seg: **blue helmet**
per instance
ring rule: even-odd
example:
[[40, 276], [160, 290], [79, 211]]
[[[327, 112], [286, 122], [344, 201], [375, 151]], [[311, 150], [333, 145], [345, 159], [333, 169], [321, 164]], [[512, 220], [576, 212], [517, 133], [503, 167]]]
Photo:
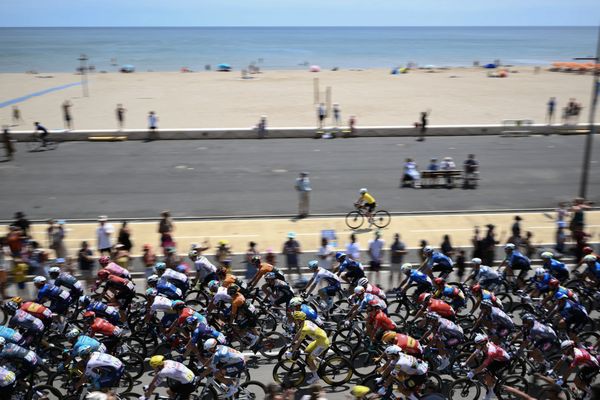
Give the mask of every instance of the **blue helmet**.
[[157, 262], [154, 267], [156, 271], [165, 270], [166, 268], [166, 264], [163, 262]]
[[195, 315], [191, 315], [186, 318], [186, 321], [185, 321], [188, 326], [194, 326], [198, 324], [198, 319]]
[[339, 262], [340, 262], [346, 258], [346, 254], [342, 252], [337, 252], [335, 256], [336, 260]]

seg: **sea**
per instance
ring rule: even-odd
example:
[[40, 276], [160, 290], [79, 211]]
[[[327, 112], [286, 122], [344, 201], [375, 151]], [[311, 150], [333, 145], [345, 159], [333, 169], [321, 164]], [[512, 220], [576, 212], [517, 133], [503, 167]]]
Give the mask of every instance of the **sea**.
[[412, 63], [421, 66], [472, 66], [474, 61], [484, 64], [499, 60], [506, 65], [547, 65], [554, 61], [569, 61], [576, 57], [593, 56], [596, 46], [597, 28], [593, 27], [156, 27], [112, 28], [0, 28], [0, 72], [72, 72], [79, 66], [78, 58], [84, 53], [97, 71], [114, 71], [124, 64], [133, 65], [137, 71], [176, 71], [183, 67], [193, 70], [204, 70], [208, 65], [212, 68], [221, 63], [227, 63], [235, 70], [246, 68], [252, 64], [262, 69], [303, 69], [310, 65], [319, 65], [322, 69], [343, 68], [391, 68]]

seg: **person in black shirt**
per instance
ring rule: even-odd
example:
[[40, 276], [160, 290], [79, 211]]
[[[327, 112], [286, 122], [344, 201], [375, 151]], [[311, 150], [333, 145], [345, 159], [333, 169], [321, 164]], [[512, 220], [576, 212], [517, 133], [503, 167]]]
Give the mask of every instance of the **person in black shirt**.
[[49, 133], [47, 129], [38, 122], [35, 122], [34, 125], [36, 129], [35, 130], [36, 133], [41, 131], [41, 133], [39, 136], [43, 143], [42, 142], [42, 147], [46, 147], [47, 143], [46, 137], [47, 137]]
[[14, 218], [15, 220], [12, 225], [18, 227], [23, 232], [23, 236], [28, 237], [29, 237], [30, 222], [25, 218], [25, 214], [21, 211], [15, 213]]

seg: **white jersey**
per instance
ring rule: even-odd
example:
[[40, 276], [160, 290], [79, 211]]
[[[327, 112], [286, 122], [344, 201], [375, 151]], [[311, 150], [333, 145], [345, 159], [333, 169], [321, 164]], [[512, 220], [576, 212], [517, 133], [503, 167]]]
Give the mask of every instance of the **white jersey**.
[[153, 303], [151, 307], [151, 311], [156, 312], [165, 312], [172, 311], [172, 300], [166, 297], [159, 295], [157, 295], [154, 299]]
[[158, 373], [155, 381], [157, 386], [161, 384], [165, 379], [170, 379], [178, 382], [181, 384], [188, 384], [192, 382], [195, 378], [194, 373], [184, 365], [182, 363], [170, 360], [165, 360], [162, 369]]
[[117, 370], [124, 368], [122, 362], [117, 358], [111, 355], [104, 353], [97, 352], [93, 352], [90, 357], [86, 366], [85, 375], [89, 377], [97, 377], [100, 375], [94, 370], [97, 368], [111, 368]]
[[395, 373], [401, 372], [408, 375], [423, 375], [427, 373], [428, 369], [428, 364], [412, 356], [401, 353], [399, 358], [395, 365], [394, 369]]
[[475, 276], [475, 279], [479, 282], [496, 279], [500, 278], [498, 272], [487, 266], [481, 266], [478, 272]]
[[187, 275], [181, 273], [169, 268], [168, 267], [160, 278], [166, 279], [169, 280], [175, 280], [183, 283], [187, 283], [188, 279]]
[[199, 275], [199, 279], [203, 280], [206, 276], [212, 273], [216, 273], [217, 267], [212, 264], [207, 258], [203, 256], [199, 256], [194, 262], [195, 268]]
[[320, 267], [315, 276], [315, 278], [314, 282], [317, 284], [324, 280], [330, 285], [341, 283], [341, 280], [339, 276], [326, 269]]
[[216, 306], [217, 305], [221, 302], [227, 303], [231, 303], [231, 297], [227, 292], [227, 288], [223, 287], [219, 287], [217, 292], [213, 297], [213, 302]]

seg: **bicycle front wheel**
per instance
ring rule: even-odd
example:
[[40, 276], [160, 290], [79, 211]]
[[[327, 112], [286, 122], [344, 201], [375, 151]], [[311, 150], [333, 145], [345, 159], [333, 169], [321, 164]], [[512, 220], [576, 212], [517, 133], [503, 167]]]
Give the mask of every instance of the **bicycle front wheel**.
[[303, 364], [299, 362], [290, 360], [284, 360], [277, 363], [273, 369], [273, 373], [272, 373], [274, 381], [279, 384], [291, 385], [293, 387], [298, 387], [304, 382], [306, 375], [306, 370]]
[[249, 381], [242, 384], [240, 389], [234, 398], [238, 399], [251, 400], [255, 400], [264, 399], [266, 396], [266, 389], [264, 385], [260, 382], [256, 381]]
[[479, 399], [481, 394], [481, 385], [478, 381], [474, 381], [466, 378], [462, 378], [454, 381], [450, 384], [448, 391], [448, 396], [450, 400], [459, 399]]
[[384, 228], [388, 226], [390, 224], [391, 220], [391, 216], [388, 211], [382, 210], [376, 211], [373, 217], [373, 223], [376, 227], [380, 228]]
[[345, 221], [347, 225], [349, 228], [354, 230], [360, 228], [364, 222], [364, 215], [358, 211], [355, 210], [350, 212], [346, 215]]
[[318, 375], [328, 384], [332, 386], [340, 386], [345, 384], [352, 378], [353, 370], [351, 362], [347, 359], [340, 356], [334, 355], [323, 360], [318, 370]]

